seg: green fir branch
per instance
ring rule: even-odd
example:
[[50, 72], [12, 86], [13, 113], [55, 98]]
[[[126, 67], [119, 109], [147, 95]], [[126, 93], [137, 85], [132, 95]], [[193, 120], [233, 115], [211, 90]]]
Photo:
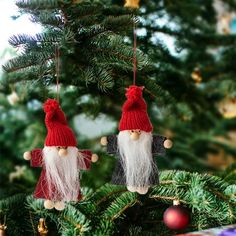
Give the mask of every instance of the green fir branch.
[[60, 227], [59, 232], [63, 235], [67, 236], [72, 235], [83, 235], [85, 231], [86, 232], [89, 231], [90, 227], [90, 220], [76, 208], [70, 205], [67, 205], [66, 209], [59, 215], [60, 219], [59, 222], [60, 224], [59, 229]]
[[124, 192], [126, 193], [123, 193], [119, 196], [112, 202], [111, 203], [109, 207], [104, 211], [103, 216], [103, 217], [111, 219], [112, 221], [116, 219], [122, 215], [127, 209], [131, 207], [135, 204], [139, 202], [139, 201], [137, 198], [137, 193], [128, 192]]
[[120, 194], [126, 191], [126, 189], [122, 186], [117, 185], [105, 184], [105, 185], [97, 190], [91, 197], [90, 201], [93, 201], [98, 205], [110, 199], [114, 199], [117, 195], [117, 194], [121, 195]]
[[59, 1], [57, 0], [17, 0], [16, 3], [16, 5], [20, 8], [28, 10], [33, 10], [52, 9], [57, 8], [59, 5]]

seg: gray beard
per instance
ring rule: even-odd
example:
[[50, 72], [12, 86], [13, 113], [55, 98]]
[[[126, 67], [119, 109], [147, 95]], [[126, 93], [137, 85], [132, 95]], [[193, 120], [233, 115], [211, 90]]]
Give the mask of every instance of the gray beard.
[[126, 181], [126, 186], [139, 187], [146, 187], [150, 185], [150, 177], [156, 167], [153, 161], [152, 150], [152, 133], [148, 133], [143, 131], [142, 132], [138, 140], [133, 141], [130, 137], [129, 131], [125, 130], [126, 131], [120, 131], [118, 135], [118, 148], [121, 160], [121, 163], [124, 170]]
[[58, 154], [58, 150], [54, 147], [49, 147], [45, 146], [43, 150], [43, 158], [46, 170], [46, 177], [49, 189], [50, 200], [71, 201], [76, 201], [78, 197], [80, 184], [79, 177], [78, 159], [79, 153], [77, 147], [68, 147], [67, 149], [68, 155], [61, 157]]

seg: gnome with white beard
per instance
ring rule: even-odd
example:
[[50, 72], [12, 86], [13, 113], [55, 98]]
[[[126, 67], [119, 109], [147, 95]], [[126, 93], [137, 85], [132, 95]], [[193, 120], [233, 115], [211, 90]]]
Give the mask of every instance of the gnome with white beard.
[[80, 170], [89, 170], [91, 162], [95, 162], [98, 160], [98, 156], [87, 150], [78, 150], [75, 136], [72, 130], [68, 125], [66, 118], [57, 101], [53, 99], [49, 99], [45, 102], [43, 107], [46, 114], [45, 119], [45, 124], [48, 131], [43, 149], [36, 149], [24, 153], [24, 159], [31, 161], [31, 167], [42, 167], [42, 172], [34, 193], [34, 197], [45, 199], [44, 206], [46, 209], [50, 209], [54, 208], [58, 210], [63, 210], [65, 207], [65, 202], [74, 201], [79, 201], [82, 196], [80, 190]]
[[147, 113], [147, 106], [142, 94], [143, 87], [132, 85], [127, 89], [126, 94], [127, 99], [122, 108], [122, 116], [119, 125], [119, 135], [111, 135], [101, 138], [101, 144], [107, 147], [107, 152], [110, 154], [116, 154], [118, 157], [117, 163], [112, 178], [112, 183], [118, 185], [126, 185], [128, 190], [131, 192], [137, 192], [140, 194], [146, 194], [150, 186], [159, 184], [158, 169], [153, 156], [156, 155], [165, 155], [165, 148], [172, 148], [172, 141], [160, 135], [153, 135], [152, 132], [153, 128]]

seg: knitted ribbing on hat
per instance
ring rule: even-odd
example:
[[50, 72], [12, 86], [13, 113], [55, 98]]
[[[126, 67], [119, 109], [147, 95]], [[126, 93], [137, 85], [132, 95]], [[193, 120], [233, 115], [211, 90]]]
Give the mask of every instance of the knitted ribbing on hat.
[[53, 99], [49, 99], [44, 103], [43, 107], [45, 114], [46, 112], [45, 120], [45, 124], [47, 128], [48, 131], [47, 136], [45, 140], [45, 146], [76, 146], [77, 142], [74, 134], [72, 130], [68, 125], [64, 112], [61, 109], [59, 105], [58, 101], [57, 101]]
[[147, 113], [147, 105], [144, 99], [143, 100], [142, 92], [144, 88], [143, 86], [139, 87], [135, 85], [132, 85], [127, 89], [126, 94], [127, 99], [123, 105], [122, 110], [122, 116], [119, 125], [119, 131], [126, 130], [139, 129], [143, 131], [150, 132], [151, 132], [153, 128]]

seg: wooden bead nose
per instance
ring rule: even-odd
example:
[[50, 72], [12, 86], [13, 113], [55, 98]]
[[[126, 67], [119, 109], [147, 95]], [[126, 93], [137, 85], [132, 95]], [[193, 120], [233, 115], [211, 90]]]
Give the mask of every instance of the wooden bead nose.
[[67, 149], [61, 148], [58, 152], [59, 156], [61, 156], [62, 157], [67, 155]]
[[139, 134], [136, 132], [134, 132], [130, 134], [131, 139], [134, 140], [138, 140], [139, 138]]

